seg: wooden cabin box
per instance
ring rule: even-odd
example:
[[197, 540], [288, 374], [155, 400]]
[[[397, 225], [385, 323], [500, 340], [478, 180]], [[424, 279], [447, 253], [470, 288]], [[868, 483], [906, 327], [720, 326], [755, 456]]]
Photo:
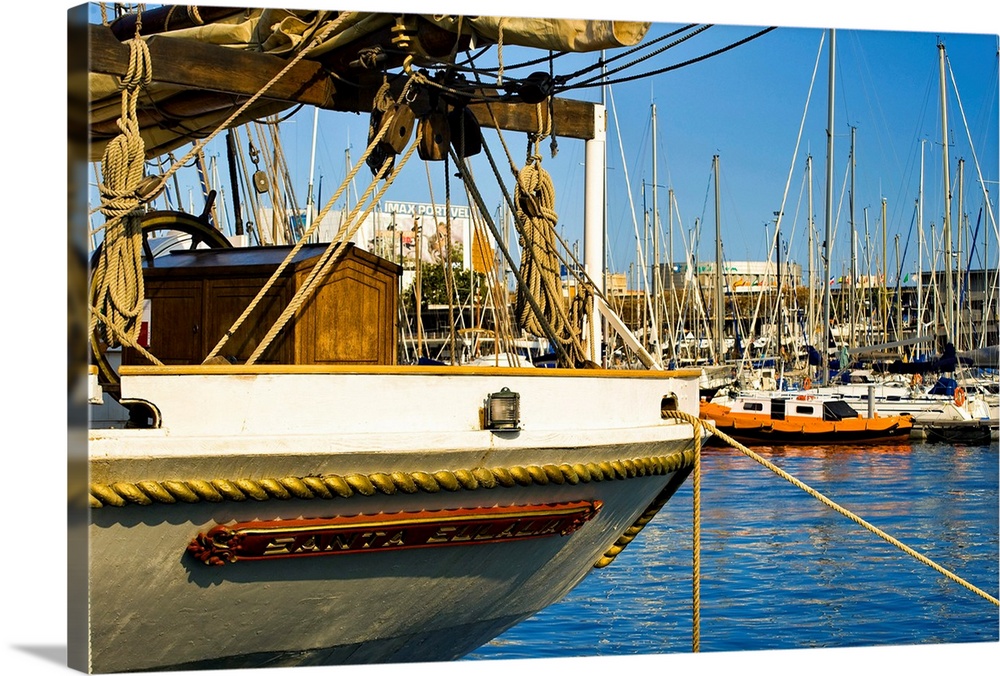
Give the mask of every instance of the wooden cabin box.
[[[149, 301], [148, 350], [165, 364], [200, 364], [249, 305], [293, 247], [271, 246], [227, 249], [203, 249], [176, 251], [154, 258], [154, 265], [144, 268], [145, 297]], [[349, 244], [316, 293], [299, 309], [256, 362], [260, 364], [306, 364], [389, 365], [397, 362], [397, 310], [400, 267]], [[218, 354], [232, 362], [245, 363], [273, 326], [298, 289], [302, 288], [328, 245], [305, 245]], [[149, 363], [134, 350], [125, 349], [122, 363], [131, 364]]]

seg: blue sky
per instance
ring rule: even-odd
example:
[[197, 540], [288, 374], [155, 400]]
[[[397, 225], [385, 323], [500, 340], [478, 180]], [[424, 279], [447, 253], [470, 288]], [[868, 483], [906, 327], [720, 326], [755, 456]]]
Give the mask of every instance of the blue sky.
[[[614, 271], [627, 272], [636, 262], [635, 221], [642, 232], [643, 182], [646, 208], [652, 211], [653, 189], [651, 106], [657, 105], [657, 177], [663, 262], [669, 249], [667, 188], [676, 195], [672, 251], [677, 262], [687, 253], [700, 260], [714, 260], [715, 218], [712, 157], [719, 155], [722, 237], [726, 260], [762, 260], [767, 258], [777, 210], [782, 210], [783, 257], [807, 266], [806, 155], [813, 155], [813, 211], [817, 239], [825, 236], [826, 147], [829, 33], [818, 26], [837, 26], [834, 129], [834, 231], [831, 272], [842, 275], [850, 256], [847, 170], [852, 126], [856, 134], [855, 229], [863, 240], [867, 215], [868, 232], [876, 241], [869, 251], [858, 248], [859, 262], [873, 256], [875, 270], [881, 265], [882, 199], [886, 201], [885, 228], [891, 279], [895, 279], [897, 235], [904, 274], [916, 270], [916, 216], [921, 148], [924, 140], [924, 233], [929, 240], [933, 222], [940, 238], [943, 207], [938, 41], [944, 42], [948, 54], [950, 158], [953, 181], [961, 158], [965, 158], [965, 209], [981, 243], [972, 266], [983, 266], [982, 239], [990, 237], [989, 259], [995, 266], [999, 247], [986, 217], [973, 154], [994, 197], [998, 191], [997, 34], [980, 34], [923, 16], [919, 2], [909, 18], [888, 20], [869, 13], [870, 23], [852, 21], [848, 14], [796, 15], [762, 6], [748, 15], [721, 2], [674, 14], [662, 8], [646, 14], [628, 6], [612, 18], [653, 19], [647, 40], [688, 23], [717, 22], [715, 28], [619, 74], [624, 77], [675, 64], [742, 39], [771, 24], [780, 28], [733, 50], [694, 65], [606, 89], [608, 112], [608, 263]], [[367, 117], [321, 111], [314, 178], [320, 199], [326, 200], [344, 177], [346, 156], [357, 158], [366, 146]], [[584, 142], [561, 138], [555, 158], [543, 143], [543, 165], [553, 176], [560, 233], [570, 242], [581, 239]], [[304, 108], [284, 125], [283, 146], [293, 162], [293, 181], [301, 204], [307, 193], [313, 112]], [[385, 197], [422, 202], [444, 199], [443, 165], [412, 163]], [[481, 155], [472, 162], [489, 206], [499, 206], [501, 199], [486, 161]], [[594, 62], [598, 55], [574, 55], [556, 60], [556, 73], [570, 72]], [[516, 162], [523, 162], [526, 145], [524, 134], [506, 136]], [[567, 7], [587, 7], [559, 1], [545, 10], [561, 16], [603, 16], [599, 14], [569, 14]], [[567, 97], [600, 101], [600, 88], [568, 91]], [[458, 11], [448, 4], [422, 1], [408, 10]], [[509, 46], [503, 56], [507, 65], [529, 58]], [[202, 205], [195, 189], [182, 188], [181, 201]], [[221, 141], [206, 150], [225, 167]], [[403, 3], [387, 1], [364, 4], [367, 8], [394, 9]], [[953, 72], [969, 131], [951, 85]], [[495, 50], [477, 62], [488, 67]], [[527, 2], [521, 13], [537, 13]], [[628, 198], [626, 177], [631, 184], [632, 202]], [[804, 122], [796, 156], [796, 140]]]

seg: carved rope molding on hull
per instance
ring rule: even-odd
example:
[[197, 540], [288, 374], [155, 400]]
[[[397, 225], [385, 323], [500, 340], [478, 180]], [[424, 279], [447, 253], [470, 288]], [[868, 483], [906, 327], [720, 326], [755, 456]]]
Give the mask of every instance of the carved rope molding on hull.
[[569, 483], [573, 484], [667, 474], [690, 467], [694, 462], [695, 451], [684, 451], [665, 456], [653, 456], [599, 462], [553, 464], [449, 470], [360, 474], [308, 476], [255, 479], [204, 479], [102, 483], [93, 483], [90, 487], [90, 507], [166, 504], [280, 499], [328, 499], [385, 494], [470, 490]]

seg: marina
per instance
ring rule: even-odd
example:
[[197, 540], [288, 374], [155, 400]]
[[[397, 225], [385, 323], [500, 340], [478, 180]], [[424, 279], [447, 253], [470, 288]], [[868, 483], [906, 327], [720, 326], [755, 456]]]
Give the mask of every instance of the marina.
[[[473, 668], [521, 658], [611, 657], [998, 643], [998, 509], [1000, 242], [994, 197], [996, 132], [995, 96], [970, 122], [958, 96], [984, 58], [976, 36], [913, 37], [918, 60], [933, 65], [933, 113], [920, 118], [919, 142], [892, 131], [920, 165], [894, 171], [891, 206], [880, 183], [863, 174], [862, 199], [879, 198], [856, 215], [857, 121], [834, 123], [837, 68], [911, 39], [827, 29], [352, 10], [90, 4], [69, 9], [71, 47], [87, 58], [70, 62], [71, 177], [87, 175], [72, 206], [89, 223], [70, 235], [70, 495], [67, 665], [88, 673], [429, 664]], [[774, 145], [752, 170], [715, 150], [706, 187], [692, 180], [699, 149], [672, 156], [663, 180], [656, 96], [641, 111], [635, 81], [699, 89], [688, 68], [729, 62], [728, 81], [746, 59], [787, 72], [770, 126], [791, 138], [800, 111], [799, 136], [788, 159]], [[698, 111], [701, 101], [671, 96], [664, 118], [684, 110], [691, 137], [717, 145], [733, 125]], [[816, 219], [811, 141], [826, 125], [825, 216]], [[723, 191], [753, 176], [737, 208], [754, 219], [766, 204], [762, 239], [725, 212]], [[939, 113], [939, 165], [925, 177], [926, 124]], [[826, 122], [809, 117], [810, 98], [826, 89]], [[774, 63], [780, 47], [793, 47], [803, 62]], [[869, 83], [847, 79], [850, 102]], [[797, 205], [789, 187], [802, 174]]]

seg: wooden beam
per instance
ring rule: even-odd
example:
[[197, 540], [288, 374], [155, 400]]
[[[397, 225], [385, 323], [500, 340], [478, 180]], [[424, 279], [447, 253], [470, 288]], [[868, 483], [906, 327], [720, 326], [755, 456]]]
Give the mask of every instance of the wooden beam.
[[[254, 95], [288, 64], [287, 60], [277, 56], [234, 49], [203, 43], [195, 40], [152, 36], [147, 39], [155, 81], [179, 86], [246, 96]], [[333, 81], [321, 66], [313, 61], [303, 60], [298, 63], [267, 91], [266, 98], [331, 108], [336, 92]], [[107, 27], [91, 24], [90, 29], [90, 68], [92, 72], [122, 77], [127, 73], [129, 58], [129, 47], [118, 41]]]
[[[217, 46], [187, 39], [152, 36], [148, 39], [154, 81], [194, 90], [248, 97], [254, 95], [288, 64], [286, 59], [271, 55]], [[298, 63], [266, 92], [264, 98], [296, 104], [304, 104], [345, 112], [368, 113], [382, 78], [373, 73], [356, 74], [353, 79], [362, 81], [360, 88], [341, 83], [336, 85], [326, 69], [319, 63], [305, 59]], [[594, 137], [594, 103], [558, 98], [552, 101], [553, 125], [548, 129], [549, 106], [514, 102], [471, 103], [469, 107], [482, 127], [529, 133], [543, 129], [559, 137], [589, 140]], [[126, 74], [129, 62], [129, 48], [117, 39], [106, 26], [90, 24], [90, 71], [120, 77]], [[496, 91], [484, 90], [481, 94], [495, 96]], [[397, 78], [395, 89], [401, 87], [403, 78]]]
[[[540, 105], [517, 102], [470, 103], [469, 108], [475, 115], [482, 128], [491, 129], [497, 126], [502, 130], [525, 132], [525, 133], [545, 131], [549, 115], [548, 105], [544, 103]], [[558, 137], [589, 140], [594, 138], [595, 115], [594, 110], [595, 104], [576, 100], [555, 98], [552, 102], [553, 124], [550, 133]]]

